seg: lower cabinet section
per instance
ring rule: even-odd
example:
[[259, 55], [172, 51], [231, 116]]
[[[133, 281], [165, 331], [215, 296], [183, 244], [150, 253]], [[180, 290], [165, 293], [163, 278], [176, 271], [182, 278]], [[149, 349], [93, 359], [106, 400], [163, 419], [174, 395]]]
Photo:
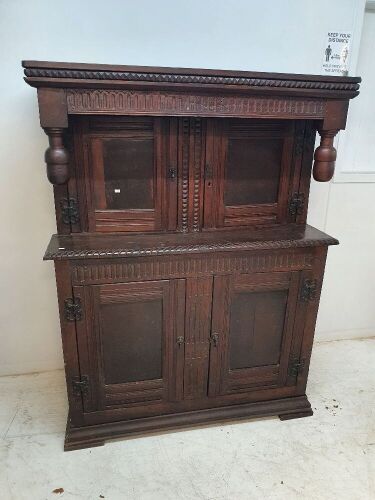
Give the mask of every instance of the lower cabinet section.
[[69, 322], [68, 333], [74, 327], [76, 342], [73, 356], [71, 342], [65, 336], [64, 349], [67, 360], [67, 376], [71, 408], [66, 449], [94, 445], [96, 440], [143, 430], [202, 422], [214, 419], [245, 417], [250, 415], [277, 414], [289, 418], [311, 414], [311, 408], [304, 394], [324, 261], [318, 260], [315, 268], [238, 274], [208, 274], [201, 276], [185, 276], [180, 278], [104, 283], [72, 284], [73, 297], [64, 298], [60, 287], [60, 303], [64, 304], [62, 327]]

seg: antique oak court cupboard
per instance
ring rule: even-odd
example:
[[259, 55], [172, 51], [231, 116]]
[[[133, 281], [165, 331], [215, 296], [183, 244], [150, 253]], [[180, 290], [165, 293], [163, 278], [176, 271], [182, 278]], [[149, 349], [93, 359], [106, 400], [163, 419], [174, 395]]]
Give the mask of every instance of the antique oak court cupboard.
[[[65, 444], [67, 450], [103, 444], [106, 439], [141, 432], [224, 419], [277, 414], [282, 420], [312, 415], [305, 389], [327, 248], [338, 241], [306, 224], [311, 168], [316, 181], [330, 181], [335, 161], [334, 137], [345, 125], [349, 100], [358, 94], [360, 78], [101, 65], [24, 61], [26, 82], [37, 88], [41, 124], [51, 143], [46, 152], [47, 175], [54, 187], [57, 227], [44, 257], [55, 262], [65, 366], [70, 409]], [[314, 151], [316, 131], [320, 136], [320, 146]]]

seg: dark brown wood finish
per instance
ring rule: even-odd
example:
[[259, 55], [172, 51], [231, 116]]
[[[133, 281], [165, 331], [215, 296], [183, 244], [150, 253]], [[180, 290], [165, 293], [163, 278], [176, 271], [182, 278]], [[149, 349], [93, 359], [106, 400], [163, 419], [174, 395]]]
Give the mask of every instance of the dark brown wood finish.
[[102, 285], [95, 285], [88, 287], [77, 286], [73, 288], [74, 297], [80, 299], [84, 309], [83, 317], [77, 324], [77, 339], [81, 371], [90, 379], [90, 391], [83, 396], [84, 412], [103, 411], [109, 408], [123, 407], [141, 403], [160, 404], [164, 401], [173, 401], [179, 398], [182, 392], [182, 374], [184, 351], [177, 339], [177, 334], [183, 332], [183, 319], [185, 286], [184, 281], [179, 279], [171, 281], [165, 280]]
[[115, 120], [90, 120], [82, 139], [88, 153], [84, 155], [85, 169], [88, 174], [86, 192], [91, 191], [86, 203], [89, 223], [89, 231], [111, 232], [116, 231], [151, 231], [176, 228], [172, 211], [177, 202], [175, 185], [177, 181], [176, 167], [171, 166], [175, 161], [178, 150], [174, 151], [168, 141], [170, 125], [169, 121], [156, 118], [136, 118]]
[[[327, 249], [339, 241], [306, 224], [312, 162], [314, 179], [327, 182], [333, 175], [336, 153], [332, 143], [336, 133], [345, 127], [349, 100], [357, 95], [360, 79], [287, 74], [23, 61], [26, 82], [37, 88], [41, 125], [49, 137], [50, 146], [46, 153], [47, 175], [54, 188], [58, 235], [53, 235], [43, 259], [55, 261], [55, 265], [69, 405], [65, 450], [102, 445], [108, 438], [226, 419], [279, 414], [281, 420], [313, 415], [305, 391]], [[319, 131], [321, 143], [314, 153], [315, 133]]]
[[107, 258], [176, 255], [186, 256], [208, 252], [216, 253], [253, 250], [274, 250], [290, 248], [302, 248], [334, 245], [338, 244], [338, 240], [309, 225], [295, 224], [288, 224], [270, 228], [271, 227], [245, 229], [203, 232], [184, 234], [179, 232], [164, 235], [156, 234], [142, 234], [138, 235], [87, 233], [64, 235], [53, 234], [43, 260], [76, 259], [103, 259]]
[[289, 219], [288, 203], [294, 192], [298, 191], [300, 162], [301, 140], [303, 143], [303, 130], [295, 133], [293, 122], [249, 120], [217, 120], [208, 123], [210, 128], [207, 141], [205, 188], [205, 228], [228, 227], [284, 223]]
[[29, 85], [36, 87], [89, 88], [144, 87], [169, 88], [174, 85], [179, 85], [183, 89], [202, 86], [215, 92], [219, 89], [227, 87], [259, 89], [281, 94], [302, 95], [349, 98], [355, 97], [358, 93], [360, 77], [342, 77], [315, 75], [275, 73], [205, 69], [156, 67], [58, 62], [25, 60], [21, 63], [25, 69], [25, 79]]
[[207, 391], [208, 375], [210, 335], [211, 328], [210, 327], [212, 292], [212, 277], [203, 277], [193, 278], [187, 279], [185, 338], [184, 397], [184, 399], [201, 399], [206, 397]]
[[[335, 154], [330, 138], [340, 129], [345, 128], [348, 105], [348, 100], [358, 95], [360, 77], [331, 77], [312, 75], [300, 75], [177, 68], [98, 65], [36, 61], [23, 61], [27, 83], [38, 88], [41, 127], [67, 127], [68, 114], [146, 115], [167, 116], [194, 116], [301, 119], [319, 119], [322, 138], [321, 148], [315, 159], [314, 177], [319, 181], [329, 180], [333, 174]], [[58, 169], [61, 161], [60, 154], [49, 161], [49, 170]], [[52, 175], [50, 181], [55, 184], [66, 182], [66, 175], [56, 176]]]
[[274, 272], [276, 273], [258, 273], [216, 277], [213, 302], [212, 335], [216, 335], [217, 341], [212, 344], [211, 351], [212, 361], [217, 373], [211, 373], [210, 395], [239, 393], [264, 387], [283, 387], [286, 382], [289, 357], [299, 355], [291, 352], [292, 338], [299, 335], [299, 340], [293, 341], [296, 351], [301, 341], [301, 332], [295, 332], [294, 327], [300, 278], [300, 273]]

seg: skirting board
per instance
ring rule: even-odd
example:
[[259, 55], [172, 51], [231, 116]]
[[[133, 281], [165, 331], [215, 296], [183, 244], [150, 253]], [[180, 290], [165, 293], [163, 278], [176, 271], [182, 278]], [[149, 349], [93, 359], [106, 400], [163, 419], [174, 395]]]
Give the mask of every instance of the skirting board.
[[375, 328], [371, 329], [354, 329], [327, 331], [321, 331], [317, 330], [315, 334], [315, 343], [320, 343], [325, 342], [345, 340], [352, 340], [368, 338], [375, 338]]

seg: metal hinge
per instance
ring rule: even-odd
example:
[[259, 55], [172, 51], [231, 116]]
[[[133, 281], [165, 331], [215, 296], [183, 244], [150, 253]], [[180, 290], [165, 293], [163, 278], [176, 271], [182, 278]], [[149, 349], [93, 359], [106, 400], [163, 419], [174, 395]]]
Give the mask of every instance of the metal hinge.
[[302, 214], [304, 208], [305, 200], [305, 195], [302, 193], [294, 193], [291, 198], [289, 204], [289, 214], [292, 216], [298, 215]]
[[304, 368], [305, 364], [305, 360], [303, 359], [299, 360], [299, 358], [293, 357], [292, 357], [289, 362], [288, 371], [288, 375], [291, 376], [296, 377], [300, 374], [301, 374]]
[[79, 221], [79, 213], [77, 200], [73, 198], [65, 198], [60, 201], [62, 219], [63, 223], [68, 225], [73, 224], [77, 224]]
[[315, 299], [316, 297], [318, 285], [317, 284], [317, 280], [315, 279], [304, 279], [302, 285], [300, 292], [300, 300], [304, 302], [311, 301]]
[[65, 319], [68, 321], [78, 321], [82, 319], [82, 309], [81, 300], [78, 298], [69, 298], [64, 300], [64, 307]]
[[83, 375], [80, 377], [75, 377], [72, 379], [72, 383], [73, 393], [75, 396], [87, 395], [88, 394], [89, 386], [89, 378], [87, 375]]

